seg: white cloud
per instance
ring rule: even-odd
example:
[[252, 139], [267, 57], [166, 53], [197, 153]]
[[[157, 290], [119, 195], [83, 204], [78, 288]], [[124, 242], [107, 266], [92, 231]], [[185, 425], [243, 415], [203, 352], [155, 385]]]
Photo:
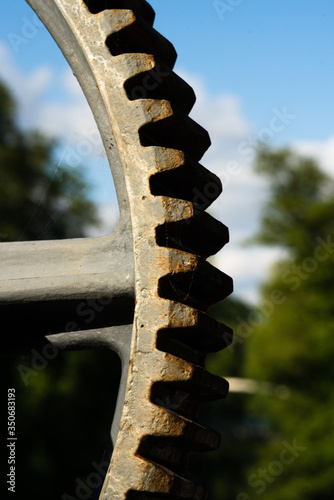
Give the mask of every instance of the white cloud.
[[236, 95], [232, 95], [223, 93], [217, 96], [212, 96], [206, 87], [202, 78], [190, 74], [183, 70], [179, 72], [181, 77], [191, 85], [195, 91], [197, 100], [191, 114], [192, 118], [196, 120], [200, 119], [199, 123], [206, 128], [214, 135], [232, 138], [239, 138], [249, 132], [249, 124], [247, 119], [242, 115], [240, 99]]
[[241, 297], [251, 303], [258, 303], [259, 295], [257, 285], [264, 282], [270, 274], [272, 264], [285, 256], [285, 252], [277, 248], [254, 246], [240, 246], [236, 241], [228, 245], [220, 252], [215, 256], [209, 259], [214, 265], [233, 278], [235, 295]]
[[329, 174], [334, 177], [334, 136], [330, 136], [327, 140], [321, 141], [299, 141], [294, 144], [294, 149], [300, 154], [305, 156], [309, 156], [313, 158], [318, 161], [320, 166]]
[[39, 113], [39, 107], [40, 97], [46, 89], [51, 84], [52, 76], [52, 72], [51, 68], [45, 66], [37, 68], [34, 72], [27, 74], [22, 73], [11, 58], [11, 54], [6, 45], [0, 42], [0, 78], [10, 89], [18, 103], [19, 119], [23, 126], [35, 126], [36, 117]]
[[102, 141], [95, 138], [99, 136], [92, 114], [78, 83], [70, 68], [65, 67], [59, 75], [51, 66], [38, 67], [28, 73], [23, 72], [15, 62], [10, 51], [6, 45], [0, 42], [0, 77], [9, 87], [18, 103], [19, 117], [20, 124], [26, 129], [37, 129], [42, 131], [45, 135], [58, 138], [67, 143], [75, 143], [83, 140], [87, 140], [87, 136], [94, 136], [94, 140], [90, 141], [94, 146], [94, 153], [100, 155], [103, 150]]
[[111, 233], [116, 227], [119, 221], [119, 210], [117, 205], [113, 204], [106, 204], [99, 207], [98, 211], [98, 215], [101, 221], [100, 227], [95, 227], [97, 226], [87, 228], [87, 232], [90, 237], [96, 237], [106, 235]]

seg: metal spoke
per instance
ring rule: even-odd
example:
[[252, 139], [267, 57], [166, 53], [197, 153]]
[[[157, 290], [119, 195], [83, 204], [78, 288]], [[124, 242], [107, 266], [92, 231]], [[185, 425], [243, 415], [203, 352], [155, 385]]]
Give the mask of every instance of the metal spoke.
[[81, 299], [99, 297], [134, 296], [134, 278], [131, 234], [128, 228], [119, 227], [109, 236], [91, 239], [76, 239], [56, 241], [49, 241], [4, 243], [0, 244], [0, 304], [11, 302], [74, 299]]

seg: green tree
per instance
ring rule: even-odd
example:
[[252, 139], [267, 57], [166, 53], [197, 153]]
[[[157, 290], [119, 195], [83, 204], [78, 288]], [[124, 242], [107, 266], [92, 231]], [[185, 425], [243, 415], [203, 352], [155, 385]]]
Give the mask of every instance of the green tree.
[[[332, 389], [332, 382], [334, 374], [334, 318], [333, 299], [334, 245], [332, 239], [334, 231], [334, 181], [320, 169], [313, 160], [301, 157], [288, 150], [272, 151], [264, 148], [258, 154], [255, 169], [269, 180], [269, 198], [263, 210], [262, 226], [254, 241], [284, 248], [287, 256], [276, 264], [270, 277], [262, 290], [262, 299], [268, 304], [268, 297], [277, 297], [263, 316], [263, 322], [247, 341], [246, 370], [248, 376], [269, 383], [271, 388], [267, 395], [252, 397], [251, 410], [269, 420], [271, 433], [268, 442], [258, 446], [258, 459], [249, 470], [247, 495], [242, 500], [260, 495], [273, 500], [326, 500], [332, 498], [334, 487], [334, 458], [332, 450], [334, 435], [334, 395]], [[283, 451], [290, 447], [294, 447], [294, 452]]]
[[[216, 401], [203, 405], [201, 416], [203, 422], [209, 427], [216, 430], [221, 436], [221, 443], [219, 449], [204, 456], [197, 457], [197, 468], [199, 476], [203, 477], [210, 488], [209, 500], [220, 500], [224, 498], [236, 498], [240, 490], [240, 485], [247, 483], [247, 466], [254, 461], [255, 453], [253, 442], [257, 439], [258, 431], [252, 416], [247, 407], [247, 400], [248, 396], [242, 393], [236, 393], [230, 392], [225, 400]], [[246, 344], [245, 340], [237, 341], [239, 322], [247, 323], [249, 317], [252, 313], [253, 308], [241, 300], [232, 297], [213, 305], [209, 310], [209, 314], [218, 321], [229, 326], [234, 331], [234, 340], [231, 345], [222, 351], [208, 356], [206, 362], [207, 369], [211, 372], [227, 379], [232, 377], [242, 379], [244, 375]]]
[[19, 128], [16, 121], [16, 105], [8, 89], [0, 82], [0, 232], [2, 241], [50, 239], [58, 239], [84, 236], [86, 227], [98, 223], [97, 213], [93, 205], [86, 195], [87, 187], [80, 174], [62, 165], [57, 167], [53, 158], [53, 154], [56, 144], [37, 132], [22, 132]]

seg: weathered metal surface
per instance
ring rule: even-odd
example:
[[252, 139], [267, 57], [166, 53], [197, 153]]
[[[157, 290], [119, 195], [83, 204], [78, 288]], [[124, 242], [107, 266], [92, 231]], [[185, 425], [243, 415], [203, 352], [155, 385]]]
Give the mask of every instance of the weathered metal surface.
[[121, 293], [132, 297], [134, 293], [134, 281], [132, 251], [132, 242], [128, 232], [119, 226], [112, 235], [91, 239], [76, 239], [70, 240], [4, 243], [0, 244], [0, 304], [27, 301], [33, 302], [46, 300], [77, 299], [100, 297], [112, 297]]
[[[28, 0], [56, 40], [81, 84], [99, 127], [113, 173], [120, 206], [120, 232], [116, 240], [99, 239], [90, 244], [94, 257], [84, 255], [90, 243], [65, 243], [63, 277], [57, 278], [52, 297], [72, 298], [71, 285], [78, 292], [75, 276], [80, 275], [83, 282], [91, 272], [96, 279], [88, 278], [84, 296], [100, 294], [99, 282], [112, 295], [125, 283], [121, 293], [133, 294], [136, 302], [130, 348], [126, 343], [118, 349], [124, 361], [122, 396], [118, 409], [119, 433], [113, 426], [114, 450], [99, 500], [157, 500], [161, 498], [203, 500], [206, 495], [204, 486], [187, 477], [187, 458], [191, 451], [217, 448], [219, 441], [217, 434], [196, 422], [199, 402], [226, 397], [228, 383], [204, 370], [204, 354], [223, 348], [231, 342], [231, 331], [206, 316], [207, 307], [228, 295], [232, 289], [231, 279], [206, 262], [205, 258], [219, 250], [228, 240], [227, 228], [202, 212], [222, 191], [219, 180], [198, 163], [210, 143], [208, 133], [187, 116], [195, 100], [192, 89], [171, 71], [177, 56], [173, 46], [152, 28], [154, 14], [147, 2], [140, 0]], [[45, 268], [42, 262], [31, 265], [33, 276], [22, 269], [25, 279], [30, 280], [26, 291], [22, 285], [16, 298], [38, 300], [44, 293], [37, 290], [31, 279], [39, 280], [40, 290], [48, 286], [42, 280], [57, 275], [57, 266]], [[52, 336], [49, 340], [77, 348], [110, 336], [109, 348], [113, 348], [114, 331], [94, 329], [94, 331]], [[115, 266], [110, 253], [115, 250], [123, 257]], [[209, 193], [205, 205], [199, 202], [198, 193]], [[61, 254], [62, 243], [53, 243], [52, 252]], [[71, 247], [81, 258], [71, 260]], [[38, 251], [43, 256], [43, 244], [37, 243]], [[6, 301], [6, 289], [4, 284], [1, 300]], [[17, 256], [23, 247], [14, 247]], [[133, 257], [129, 265], [130, 244]], [[32, 250], [33, 243], [25, 247]], [[62, 287], [67, 278], [68, 286]]]

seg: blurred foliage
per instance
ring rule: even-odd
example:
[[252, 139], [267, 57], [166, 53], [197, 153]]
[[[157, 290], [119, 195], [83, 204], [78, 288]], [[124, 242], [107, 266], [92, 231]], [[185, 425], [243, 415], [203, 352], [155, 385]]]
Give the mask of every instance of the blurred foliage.
[[[34, 363], [34, 354], [2, 360], [0, 373], [2, 380], [6, 382], [2, 396], [5, 405], [7, 388], [13, 387], [16, 391], [16, 427], [17, 441], [16, 492], [17, 498], [30, 500], [41, 500], [47, 498], [51, 500], [59, 500], [63, 498], [78, 498], [76, 491], [81, 480], [88, 490], [94, 491], [87, 483], [87, 479], [99, 469], [92, 464], [101, 465], [106, 444], [109, 438], [110, 428], [115, 407], [120, 375], [120, 361], [115, 353], [103, 350], [99, 351], [86, 351], [61, 353], [53, 359], [47, 360], [47, 367], [36, 371]], [[1, 434], [2, 453], [7, 430], [4, 424]], [[30, 371], [24, 380], [20, 375], [23, 368]], [[7, 470], [7, 464], [2, 470]]]
[[[333, 281], [334, 263], [334, 183], [312, 160], [300, 157], [287, 150], [275, 151], [264, 149], [258, 153], [256, 166], [259, 173], [267, 177], [270, 189], [270, 196], [263, 211], [262, 227], [257, 237], [257, 241], [282, 247], [287, 250], [286, 258], [276, 264], [273, 274], [262, 290], [262, 303], [267, 305], [262, 310], [263, 320], [247, 341], [245, 373], [250, 377], [271, 383], [276, 389], [270, 396], [257, 395], [250, 399], [249, 410], [259, 415], [266, 415], [270, 423], [271, 437], [259, 450], [260, 458], [249, 469], [248, 498], [254, 498], [256, 493], [272, 500], [315, 500], [332, 498], [334, 489], [334, 455], [332, 450], [334, 437], [334, 395], [331, 389], [334, 373], [334, 312], [333, 305], [334, 285]], [[281, 456], [285, 443], [299, 447], [290, 463], [282, 463]], [[268, 297], [277, 297], [276, 302], [270, 301]]]
[[[192, 465], [197, 475], [204, 480], [209, 487], [209, 500], [220, 500], [224, 498], [236, 498], [240, 490], [240, 485], [247, 483], [247, 466], [255, 460], [256, 448], [251, 444], [263, 439], [266, 429], [260, 421], [254, 418], [247, 408], [247, 398], [244, 394], [230, 392], [226, 400], [203, 404], [199, 417], [201, 423], [217, 431], [221, 436], [221, 445], [218, 450], [200, 455], [196, 454], [192, 458]], [[233, 343], [223, 351], [207, 356], [206, 367], [212, 373], [227, 378], [231, 377], [242, 378], [244, 374], [244, 362], [246, 342]], [[235, 299], [229, 298], [216, 304], [209, 309], [210, 316], [232, 328], [236, 334], [240, 322], [246, 322], [253, 309], [242, 301]]]
[[57, 165], [52, 157], [56, 146], [55, 142], [47, 139], [38, 132], [22, 132], [16, 124], [16, 106], [10, 93], [4, 85], [0, 83], [0, 237], [2, 241], [59, 239], [73, 237], [82, 237], [85, 233], [85, 227], [98, 223], [97, 215], [94, 207], [87, 196], [87, 187], [79, 172], [62, 165]]
[[251, 239], [255, 243], [283, 248], [285, 257], [276, 263], [261, 290], [261, 301], [257, 308], [249, 308], [245, 304], [229, 299], [212, 307], [210, 314], [234, 328], [234, 340], [232, 347], [209, 357], [207, 364], [209, 370], [226, 377], [249, 378], [255, 382], [255, 392], [250, 394], [230, 393], [226, 401], [203, 406], [202, 415], [203, 422], [222, 433], [221, 449], [194, 462], [211, 487], [210, 500], [233, 498], [237, 500], [252, 500], [259, 497], [275, 500], [330, 500], [334, 490], [334, 454], [332, 450], [333, 437], [334, 397], [331, 388], [334, 372], [333, 272], [334, 262], [334, 182], [312, 159], [301, 157], [286, 149], [274, 151], [264, 147], [257, 154], [255, 170], [268, 181], [268, 198], [262, 212], [262, 221], [259, 233]]
[[258, 234], [253, 238], [254, 242], [270, 245], [280, 246], [288, 250], [291, 258], [298, 260], [313, 255], [317, 238], [327, 238], [333, 230], [334, 190], [334, 180], [321, 170], [313, 159], [301, 157], [289, 150], [285, 149], [273, 152], [263, 147], [259, 152], [256, 160], [255, 171], [269, 181], [269, 197], [262, 213], [262, 225]]

